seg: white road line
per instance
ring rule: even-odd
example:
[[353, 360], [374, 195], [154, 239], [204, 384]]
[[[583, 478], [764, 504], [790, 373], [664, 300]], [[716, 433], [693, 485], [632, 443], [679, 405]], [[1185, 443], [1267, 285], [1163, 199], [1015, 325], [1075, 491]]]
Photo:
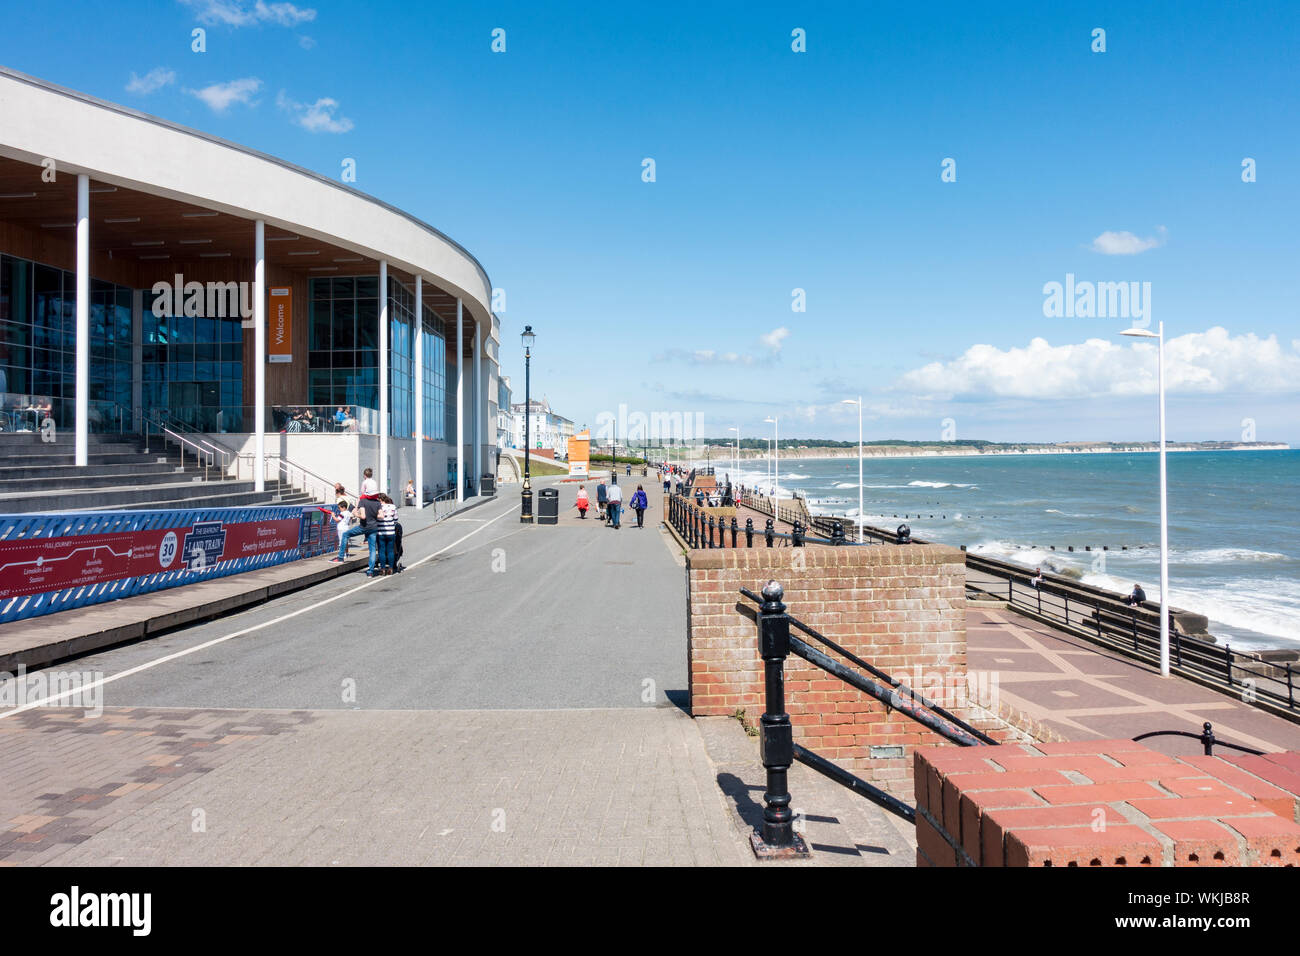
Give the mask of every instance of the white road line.
[[[173, 653], [59, 694], [46, 697], [0, 713], [2, 719], [73, 696], [80, 695], [111, 682], [121, 679], [225, 642], [278, 624], [352, 595], [385, 579], [375, 578], [346, 591], [268, 621], [242, 629], [184, 650]], [[511, 507], [443, 548], [412, 563], [407, 570], [411, 570], [454, 548], [467, 539], [485, 530], [492, 524], [504, 517], [516, 513], [516, 509]]]

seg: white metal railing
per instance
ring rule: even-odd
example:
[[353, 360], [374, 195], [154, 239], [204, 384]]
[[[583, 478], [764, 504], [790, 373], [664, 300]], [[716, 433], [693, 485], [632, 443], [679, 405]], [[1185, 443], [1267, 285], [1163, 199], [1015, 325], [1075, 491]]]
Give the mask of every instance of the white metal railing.
[[423, 506], [433, 509], [434, 523], [440, 522], [456, 511], [456, 492], [454, 488], [438, 495]]

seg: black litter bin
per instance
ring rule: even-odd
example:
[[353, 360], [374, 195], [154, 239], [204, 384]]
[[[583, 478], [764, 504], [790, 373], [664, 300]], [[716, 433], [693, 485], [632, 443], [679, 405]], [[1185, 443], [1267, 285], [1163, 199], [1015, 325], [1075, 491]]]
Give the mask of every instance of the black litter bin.
[[495, 480], [495, 476], [490, 474], [484, 474], [480, 480], [480, 495], [495, 495], [496, 491]]
[[537, 523], [554, 525], [558, 523], [559, 498], [558, 490], [553, 488], [547, 488], [540, 491], [538, 496]]

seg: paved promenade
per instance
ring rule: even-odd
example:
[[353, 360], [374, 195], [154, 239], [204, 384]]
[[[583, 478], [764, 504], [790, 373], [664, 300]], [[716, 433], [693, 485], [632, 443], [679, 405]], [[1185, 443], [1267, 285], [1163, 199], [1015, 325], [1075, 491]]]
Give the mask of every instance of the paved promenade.
[[[576, 483], [537, 482], [562, 489], [558, 526], [520, 525], [517, 496], [510, 493], [407, 538], [406, 572], [390, 578], [344, 575], [231, 615], [59, 665], [91, 679], [89, 698], [0, 712], [0, 864], [577, 864], [754, 865], [746, 835], [760, 819], [764, 777], [754, 738], [733, 718], [690, 719], [686, 714], [685, 579], [681, 549], [659, 524], [663, 496], [646, 480], [651, 503], [645, 528], [608, 529], [572, 509]], [[1267, 749], [1300, 746], [1293, 726], [1185, 681], [1163, 681], [1148, 670], [1005, 611], [978, 607], [969, 611], [971, 667], [997, 670], [1005, 699], [1068, 736], [1129, 736], [1150, 729], [1194, 729], [1210, 718], [1223, 738]], [[798, 764], [789, 774], [794, 805], [815, 856], [809, 865], [912, 866], [915, 856], [914, 830]], [[1169, 741], [1170, 752], [1194, 752], [1192, 741]]]
[[[1230, 696], [1176, 676], [1163, 678], [1150, 666], [1011, 611], [993, 607], [972, 607], [967, 614], [968, 668], [998, 675], [1000, 697], [1017, 710], [1046, 724], [1065, 739], [1130, 738], [1149, 731], [1180, 730], [1200, 733], [1203, 722], [1211, 721], [1217, 738], [1264, 751], [1300, 750], [1300, 725], [1270, 714]], [[1145, 741], [1150, 747], [1172, 754], [1199, 753], [1196, 741], [1167, 737]]]
[[685, 714], [684, 579], [658, 525], [658, 495], [646, 529], [609, 530], [569, 509], [576, 486], [563, 485], [565, 516], [558, 527], [520, 525], [517, 495], [509, 495], [408, 538], [405, 574], [378, 580], [350, 574], [221, 619], [61, 665], [97, 677], [101, 717], [70, 707], [44, 706], [0, 715], [0, 863], [260, 863], [264, 864], [489, 863], [746, 864], [752, 857], [725, 800], [699, 730]]

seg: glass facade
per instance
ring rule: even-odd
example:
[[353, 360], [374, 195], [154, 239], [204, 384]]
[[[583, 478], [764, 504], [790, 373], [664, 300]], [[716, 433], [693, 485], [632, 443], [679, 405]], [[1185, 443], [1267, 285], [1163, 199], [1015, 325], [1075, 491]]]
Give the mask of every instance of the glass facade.
[[243, 431], [246, 425], [242, 405], [242, 327], [240, 318], [211, 318], [187, 316], [156, 315], [154, 309], [158, 297], [151, 289], [143, 292], [142, 337], [142, 401], [145, 411], [198, 430], [212, 432]]
[[[76, 274], [7, 255], [0, 255], [0, 430], [29, 429], [47, 412], [59, 428], [74, 428], [75, 408]], [[132, 294], [131, 289], [92, 278], [90, 285], [90, 395], [90, 427], [94, 431], [129, 429], [132, 418]]]
[[[309, 389], [308, 404], [316, 406], [353, 406], [357, 410], [378, 410], [378, 279], [373, 276], [312, 278], [310, 297]], [[414, 437], [414, 294], [407, 286], [390, 278], [388, 290], [389, 310], [389, 374], [390, 436], [400, 438]], [[426, 440], [446, 440], [447, 388], [445, 335], [442, 320], [428, 309], [423, 311], [424, 419]]]
[[[143, 289], [140, 325], [140, 410], [133, 405], [134, 336], [131, 289], [92, 278], [90, 309], [90, 423], [92, 431], [130, 431], [137, 412], [159, 415], [203, 432], [237, 432], [256, 427], [242, 403], [244, 330], [240, 318], [154, 314], [160, 295]], [[75, 428], [76, 274], [9, 255], [0, 255], [0, 430], [35, 429], [47, 413], [61, 430]], [[378, 280], [376, 276], [312, 278], [308, 299], [308, 405], [351, 406], [357, 411], [378, 409]], [[423, 310], [423, 394], [415, 396], [414, 294], [409, 287], [389, 279], [390, 434], [398, 439], [415, 436], [415, 400], [423, 402], [423, 438], [433, 441], [455, 440], [455, 362], [446, 345], [447, 327], [442, 317], [428, 309]]]

